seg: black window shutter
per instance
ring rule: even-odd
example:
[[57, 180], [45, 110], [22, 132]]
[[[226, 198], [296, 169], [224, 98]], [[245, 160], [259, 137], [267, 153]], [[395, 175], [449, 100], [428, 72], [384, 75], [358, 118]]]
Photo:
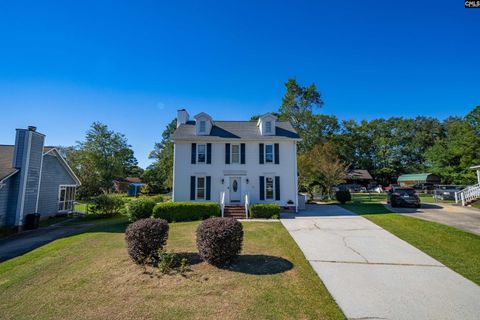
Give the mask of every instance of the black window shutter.
[[260, 176], [259, 179], [260, 177], [260, 185], [259, 189], [260, 195], [259, 193], [260, 200], [265, 200], [264, 187], [264, 176]]
[[207, 164], [211, 164], [211, 155], [212, 145], [211, 143], [207, 143], [207, 148], [206, 153], [207, 151], [207, 157], [206, 162]]
[[195, 200], [195, 191], [196, 187], [195, 186], [196, 178], [195, 176], [191, 176], [190, 183], [190, 200]]
[[259, 162], [260, 164], [264, 164], [264, 145], [265, 144], [261, 143], [259, 145]]
[[276, 143], [274, 145], [274, 152], [275, 164], [279, 164], [279, 145], [280, 144]]
[[206, 200], [210, 200], [211, 198], [211, 176], [206, 176]]
[[275, 200], [280, 200], [280, 176], [275, 176]]
[[196, 143], [192, 143], [191, 146], [191, 163], [194, 164], [196, 163]]
[[245, 143], [241, 143], [240, 148], [241, 146], [241, 164], [245, 164], [245, 148], [246, 150], [245, 145]]
[[225, 164], [230, 164], [230, 143], [226, 143], [225, 146]]

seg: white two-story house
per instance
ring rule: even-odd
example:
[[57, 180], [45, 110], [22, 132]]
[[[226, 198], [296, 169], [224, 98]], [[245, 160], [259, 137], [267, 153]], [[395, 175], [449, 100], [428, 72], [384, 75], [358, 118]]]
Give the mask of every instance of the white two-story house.
[[280, 122], [273, 114], [266, 114], [260, 117], [258, 121], [215, 121], [207, 113], [200, 113], [191, 120], [186, 110], [182, 109], [177, 111], [177, 128], [173, 134], [174, 152], [173, 201], [212, 201], [223, 203], [229, 207], [258, 203], [274, 203], [294, 210], [298, 209], [297, 168], [296, 147], [300, 138], [289, 122]]

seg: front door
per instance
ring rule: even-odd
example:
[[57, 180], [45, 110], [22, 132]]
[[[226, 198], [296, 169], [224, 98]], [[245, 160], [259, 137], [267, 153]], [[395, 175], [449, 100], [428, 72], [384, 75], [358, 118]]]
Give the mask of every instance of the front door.
[[230, 198], [230, 202], [240, 202], [241, 198], [241, 178], [239, 177], [230, 177], [230, 185], [229, 190]]

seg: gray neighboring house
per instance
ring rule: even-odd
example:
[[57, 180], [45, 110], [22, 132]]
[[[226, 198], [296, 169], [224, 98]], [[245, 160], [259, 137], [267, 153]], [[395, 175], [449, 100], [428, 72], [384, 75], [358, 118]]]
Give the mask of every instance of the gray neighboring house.
[[18, 227], [23, 225], [25, 216], [32, 213], [39, 213], [42, 219], [63, 212], [73, 211], [76, 189], [81, 183], [55, 147], [44, 147], [45, 135], [37, 132], [35, 127], [30, 126], [26, 129], [16, 129], [15, 145], [0, 145], [0, 227]]

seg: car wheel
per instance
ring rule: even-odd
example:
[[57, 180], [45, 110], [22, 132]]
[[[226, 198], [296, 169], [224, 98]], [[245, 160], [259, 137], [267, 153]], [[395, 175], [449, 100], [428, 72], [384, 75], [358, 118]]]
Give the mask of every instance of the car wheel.
[[415, 208], [421, 208], [421, 204], [417, 204], [416, 206], [415, 204]]
[[391, 201], [391, 207], [397, 207], [397, 205], [395, 201]]

